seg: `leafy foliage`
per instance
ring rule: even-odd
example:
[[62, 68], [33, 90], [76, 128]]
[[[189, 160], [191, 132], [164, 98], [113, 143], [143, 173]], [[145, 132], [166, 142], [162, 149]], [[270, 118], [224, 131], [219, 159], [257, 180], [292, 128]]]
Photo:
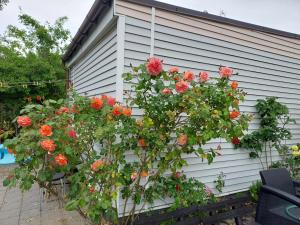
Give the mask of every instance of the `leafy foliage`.
[[259, 198], [260, 189], [262, 185], [262, 182], [260, 181], [255, 181], [257, 182], [253, 182], [249, 189], [250, 195], [253, 202], [257, 203]]
[[13, 26], [9, 26], [5, 34], [0, 37], [0, 106], [1, 113], [0, 128], [0, 136], [5, 131], [13, 131], [17, 128], [12, 127], [11, 121], [18, 115], [20, 110], [28, 101], [39, 102], [45, 98], [58, 99], [65, 96], [66, 74], [65, 68], [61, 60], [61, 56], [70, 37], [70, 32], [63, 27], [66, 21], [65, 17], [59, 18], [53, 25], [47, 24], [42, 24], [30, 16], [25, 14], [21, 14], [18, 19], [24, 28], [20, 28]]
[[9, 3], [9, 0], [0, 0], [0, 10], [3, 10], [3, 7]]
[[[260, 161], [263, 168], [268, 168], [273, 164], [273, 160], [272, 149], [276, 149], [281, 155], [289, 149], [289, 148], [282, 143], [282, 141], [291, 139], [292, 135], [289, 129], [286, 128], [286, 125], [296, 121], [289, 116], [289, 112], [288, 107], [278, 102], [276, 97], [269, 97], [264, 100], [258, 100], [256, 107], [258, 114], [260, 118], [260, 127], [258, 130], [244, 136], [240, 143], [240, 147], [248, 149], [251, 151], [249, 154], [251, 158], [258, 158]], [[263, 162], [263, 157], [265, 159]]]
[[[153, 60], [157, 65], [150, 69], [151, 60], [145, 64], [133, 68], [133, 73], [124, 74], [125, 79], [132, 82], [135, 96], [128, 94], [128, 101], [126, 106], [116, 103], [114, 98], [105, 96], [90, 98], [74, 95], [71, 100], [45, 101], [41, 104], [29, 104], [22, 111], [23, 116], [17, 119], [19, 125], [23, 126], [19, 135], [11, 140], [6, 140], [5, 145], [15, 153], [17, 162], [20, 166], [5, 181], [5, 185], [13, 186], [17, 184], [24, 190], [28, 190], [35, 181], [52, 191], [51, 181], [53, 175], [57, 172], [67, 172], [70, 186], [66, 208], [70, 210], [78, 209], [87, 217], [96, 223], [102, 220], [116, 222], [119, 215], [123, 216], [122, 224], [129, 224], [136, 219], [138, 213], [145, 209], [146, 204], [151, 207], [157, 200], [165, 198], [173, 200], [173, 208], [185, 206], [192, 204], [204, 204], [213, 199], [213, 195], [205, 185], [196, 179], [188, 178], [180, 172], [188, 164], [183, 154], [196, 155], [211, 164], [217, 153], [215, 149], [206, 150], [203, 146], [212, 139], [221, 137], [229, 141], [241, 137], [248, 126], [249, 116], [238, 113], [239, 108], [238, 103], [244, 99], [244, 92], [230, 86], [229, 76], [213, 78], [209, 81], [199, 81], [184, 73], [163, 71], [160, 60]], [[136, 118], [131, 116], [130, 106], [144, 110], [143, 116]], [[118, 198], [122, 199], [123, 204], [118, 205]], [[157, 73], [154, 68], [161, 68]], [[235, 111], [233, 119], [232, 111]]]

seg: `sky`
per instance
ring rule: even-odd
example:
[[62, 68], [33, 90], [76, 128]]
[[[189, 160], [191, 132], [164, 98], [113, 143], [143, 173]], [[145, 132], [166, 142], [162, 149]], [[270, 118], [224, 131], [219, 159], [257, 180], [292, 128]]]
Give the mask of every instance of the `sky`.
[[[277, 29], [299, 34], [300, 34], [300, 0], [160, 0], [160, 1], [176, 5], [201, 11], [205, 10], [212, 14], [219, 15], [222, 9], [226, 17]], [[58, 17], [67, 16], [69, 19], [66, 26], [74, 36], [95, 0], [10, 0], [10, 2], [0, 13], [0, 34], [3, 34], [8, 24], [18, 25], [18, 15], [21, 10], [42, 22], [49, 21], [47, 22], [53, 23]]]

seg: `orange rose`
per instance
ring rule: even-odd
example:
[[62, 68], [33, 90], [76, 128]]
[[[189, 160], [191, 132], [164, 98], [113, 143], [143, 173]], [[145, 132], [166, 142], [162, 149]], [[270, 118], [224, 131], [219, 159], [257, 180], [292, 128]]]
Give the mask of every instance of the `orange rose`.
[[209, 78], [209, 76], [207, 72], [203, 71], [204, 72], [200, 72], [199, 76], [200, 78], [200, 82], [206, 82]]
[[188, 71], [185, 72], [183, 77], [185, 81], [186, 80], [189, 81], [193, 81], [195, 77], [193, 72], [188, 70]]
[[234, 111], [230, 113], [230, 118], [233, 119], [237, 118], [240, 114], [240, 112], [236, 111]]
[[149, 175], [147, 171], [142, 171], [140, 175], [142, 177], [147, 177]]
[[227, 67], [220, 67], [219, 72], [220, 76], [223, 78], [228, 78], [233, 74], [233, 70], [231, 68]]
[[104, 164], [105, 164], [103, 160], [96, 160], [96, 161], [92, 163], [91, 168], [91, 170], [95, 172], [99, 170], [100, 167], [104, 166]]
[[128, 117], [130, 117], [132, 114], [132, 110], [129, 108], [123, 108], [122, 112], [123, 114], [124, 115]]
[[172, 94], [172, 90], [167, 88], [164, 88], [161, 92], [166, 95]]
[[146, 145], [145, 140], [141, 138], [141, 139], [138, 140], [138, 146], [141, 147], [146, 147]]
[[123, 108], [123, 107], [119, 105], [115, 105], [113, 108], [112, 113], [114, 116], [120, 116], [122, 114]]
[[53, 152], [55, 150], [56, 146], [56, 145], [53, 140], [47, 139], [45, 140], [43, 140], [40, 144], [43, 149], [49, 152]]
[[14, 150], [10, 148], [8, 148], [8, 153], [11, 154], [15, 154]]
[[169, 70], [170, 73], [178, 73], [179, 72], [179, 68], [177, 67], [171, 67]]
[[39, 131], [39, 132], [42, 136], [47, 137], [52, 136], [52, 127], [49, 125], [42, 125]]
[[186, 145], [187, 141], [187, 139], [188, 139], [186, 134], [181, 134], [178, 138], [177, 140], [179, 145], [184, 146], [182, 145]]
[[101, 98], [93, 97], [91, 100], [90, 107], [96, 110], [98, 110], [102, 108], [103, 106], [103, 102]]
[[186, 82], [182, 80], [178, 82], [177, 82], [175, 86], [176, 86], [176, 90], [178, 93], [182, 93], [186, 92], [189, 88], [189, 84]]
[[237, 89], [238, 85], [238, 82], [237, 81], [233, 81], [231, 84], [231, 88], [233, 89]]
[[41, 101], [42, 99], [42, 97], [38, 95], [37, 97], [36, 95], [36, 99], [37, 101]]
[[27, 116], [19, 116], [17, 120], [18, 125], [22, 127], [26, 127], [31, 126], [32, 122], [30, 118]]
[[66, 166], [68, 164], [68, 160], [67, 159], [64, 155], [60, 154], [58, 154], [55, 158], [55, 162], [60, 166]]
[[61, 107], [60, 109], [55, 112], [57, 113], [55, 114], [60, 115], [64, 113], [69, 113], [69, 108], [67, 107]]

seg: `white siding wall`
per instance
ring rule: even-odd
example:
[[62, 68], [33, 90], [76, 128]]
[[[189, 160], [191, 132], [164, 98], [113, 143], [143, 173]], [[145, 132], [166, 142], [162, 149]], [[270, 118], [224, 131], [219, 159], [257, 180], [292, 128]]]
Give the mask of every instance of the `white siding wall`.
[[113, 27], [95, 46], [92, 50], [77, 62], [71, 69], [70, 73], [74, 88], [78, 94], [92, 96], [103, 94], [107, 94], [115, 96], [116, 82], [116, 70], [117, 46], [116, 27]]
[[[256, 99], [262, 99], [268, 96], [279, 96], [279, 101], [287, 105], [293, 118], [297, 119], [297, 124], [289, 126], [293, 134], [293, 139], [286, 144], [300, 143], [300, 45], [300, 41], [296, 40], [230, 26], [206, 21], [199, 19], [180, 15], [156, 9], [154, 40], [154, 55], [163, 59], [166, 67], [177, 66], [183, 71], [189, 69], [197, 74], [203, 70], [207, 71], [212, 75], [216, 75], [219, 65], [231, 66], [239, 75], [234, 78], [239, 82], [239, 86], [247, 92], [246, 102], [242, 103], [241, 112], [255, 113]], [[209, 165], [192, 155], [184, 155], [190, 165], [184, 168], [185, 173], [190, 177], [195, 177], [211, 187], [215, 187], [213, 181], [221, 171], [226, 175], [224, 193], [226, 194], [241, 191], [247, 189], [253, 181], [259, 179], [258, 172], [261, 168], [259, 161], [249, 159], [247, 150], [235, 150], [232, 145], [221, 140], [213, 140], [207, 147], [216, 147], [220, 142], [222, 146], [222, 156], [217, 157], [213, 164]], [[126, 16], [125, 55], [125, 71], [130, 70], [130, 64], [137, 65], [144, 62], [150, 56], [151, 42], [151, 8], [117, 0], [116, 7], [116, 12]], [[250, 132], [258, 128], [259, 122], [256, 115], [250, 126]], [[130, 90], [130, 84], [124, 83], [124, 90]], [[143, 111], [135, 110], [135, 115], [140, 115]]]

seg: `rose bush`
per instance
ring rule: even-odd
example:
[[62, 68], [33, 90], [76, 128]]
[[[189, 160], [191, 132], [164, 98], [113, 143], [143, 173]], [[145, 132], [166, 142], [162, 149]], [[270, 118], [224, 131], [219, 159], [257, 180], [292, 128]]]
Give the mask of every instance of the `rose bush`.
[[[19, 167], [4, 181], [5, 185], [14, 186], [19, 183], [21, 189], [26, 190], [35, 182], [53, 192], [51, 184], [52, 176], [58, 172], [66, 172], [71, 187], [68, 193], [66, 208], [70, 210], [78, 209], [82, 214], [98, 224], [103, 220], [121, 224], [129, 224], [136, 218], [136, 214], [144, 210], [146, 205], [151, 206], [159, 199], [168, 198], [173, 200], [173, 207], [187, 206], [191, 204], [204, 204], [214, 197], [211, 190], [198, 180], [186, 177], [181, 171], [188, 165], [182, 154], [193, 154], [211, 163], [219, 152], [212, 148], [208, 149], [202, 147], [209, 141], [215, 138], [223, 138], [229, 142], [237, 143], [247, 128], [250, 117], [239, 112], [239, 102], [243, 101], [245, 93], [237, 88], [237, 84], [232, 87], [229, 80], [233, 73], [232, 68], [220, 67], [220, 74], [214, 77], [203, 71], [196, 77], [192, 71], [180, 72], [175, 66], [168, 71], [164, 70], [161, 60], [157, 58], [151, 58], [145, 64], [132, 68], [134, 72], [124, 74], [124, 79], [132, 84], [133, 95], [126, 93], [126, 106], [119, 103], [112, 97], [104, 96], [90, 98], [74, 95], [71, 99], [55, 101], [49, 100], [37, 105], [27, 105], [22, 111], [22, 115], [17, 120], [22, 128], [19, 136], [4, 143], [14, 152]], [[143, 110], [143, 116], [132, 118], [132, 108], [139, 108]], [[118, 221], [118, 215], [124, 218]]]

